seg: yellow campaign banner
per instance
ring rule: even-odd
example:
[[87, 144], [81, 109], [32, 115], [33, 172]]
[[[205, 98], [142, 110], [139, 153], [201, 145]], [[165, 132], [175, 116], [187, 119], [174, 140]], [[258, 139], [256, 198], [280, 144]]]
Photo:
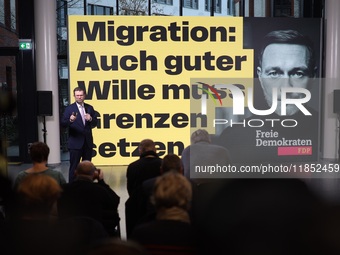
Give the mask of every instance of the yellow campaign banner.
[[253, 49], [243, 49], [243, 19], [236, 17], [172, 17], [106, 16], [69, 16], [69, 65], [70, 101], [73, 101], [73, 89], [79, 86], [86, 89], [86, 102], [92, 105], [98, 114], [98, 126], [93, 129], [94, 143], [94, 155], [93, 162], [97, 165], [127, 165], [139, 156], [138, 145], [141, 140], [148, 138], [156, 142], [160, 157], [170, 153], [181, 155], [182, 150], [190, 144], [190, 136], [192, 129], [202, 127], [191, 117], [190, 102], [193, 93], [197, 94], [197, 86], [194, 92], [192, 85], [192, 78], [253, 78], [254, 61]]

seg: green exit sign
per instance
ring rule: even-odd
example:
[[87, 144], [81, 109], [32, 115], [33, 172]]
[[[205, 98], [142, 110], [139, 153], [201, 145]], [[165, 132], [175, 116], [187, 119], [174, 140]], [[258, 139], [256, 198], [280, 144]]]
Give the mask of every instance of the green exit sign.
[[19, 50], [31, 50], [32, 48], [32, 40], [30, 39], [19, 39]]

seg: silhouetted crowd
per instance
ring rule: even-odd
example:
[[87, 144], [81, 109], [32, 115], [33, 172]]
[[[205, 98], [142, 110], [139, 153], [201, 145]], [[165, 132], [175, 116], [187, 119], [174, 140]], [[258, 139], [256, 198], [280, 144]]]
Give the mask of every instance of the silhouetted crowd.
[[[148, 138], [140, 142], [140, 158], [129, 165], [126, 171], [128, 198], [125, 204], [126, 239], [121, 237], [120, 228], [121, 220], [117, 209], [121, 199], [110, 186], [105, 183], [102, 170], [98, 169], [89, 161], [81, 161], [75, 171], [76, 176], [73, 182], [64, 182], [56, 172], [51, 174], [46, 165], [47, 157], [35, 158], [32, 168], [26, 170], [25, 176], [19, 175], [20, 180], [14, 182], [1, 175], [0, 192], [1, 211], [0, 228], [0, 246], [1, 254], [83, 254], [93, 255], [116, 254], [152, 255], [161, 254], [203, 254], [258, 255], [327, 254], [339, 254], [340, 250], [338, 239], [340, 232], [340, 206], [325, 201], [315, 194], [302, 179], [285, 178], [269, 179], [192, 179], [184, 175], [184, 159], [174, 154], [168, 154], [162, 158], [158, 156], [154, 142]], [[201, 159], [205, 156], [194, 155]], [[38, 143], [33, 146], [44, 146]], [[194, 143], [200, 143], [199, 139]]]

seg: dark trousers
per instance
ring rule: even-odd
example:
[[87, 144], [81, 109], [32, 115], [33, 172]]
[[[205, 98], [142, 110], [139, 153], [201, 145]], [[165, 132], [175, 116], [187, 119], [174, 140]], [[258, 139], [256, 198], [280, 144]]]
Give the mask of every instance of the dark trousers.
[[78, 150], [74, 149], [69, 149], [70, 160], [69, 175], [69, 183], [73, 182], [75, 178], [75, 170], [81, 159], [82, 161], [87, 160], [91, 161], [92, 159], [92, 147], [89, 147], [87, 143], [84, 143], [83, 148]]

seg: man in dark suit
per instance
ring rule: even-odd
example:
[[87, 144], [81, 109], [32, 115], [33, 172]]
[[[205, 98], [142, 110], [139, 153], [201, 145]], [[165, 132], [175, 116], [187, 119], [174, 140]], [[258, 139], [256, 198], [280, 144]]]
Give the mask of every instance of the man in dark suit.
[[142, 185], [144, 181], [152, 178], [160, 176], [160, 168], [162, 160], [158, 155], [156, 151], [156, 146], [154, 141], [150, 139], [145, 139], [140, 142], [139, 147], [140, 158], [128, 165], [126, 174], [127, 186], [127, 190], [129, 196], [125, 204], [125, 212], [126, 232], [127, 238], [131, 233], [132, 229], [136, 226], [140, 219], [146, 212], [146, 207], [145, 196], [143, 196], [143, 190]]
[[145, 139], [140, 142], [139, 147], [140, 158], [133, 162], [128, 165], [126, 174], [127, 184], [127, 189], [129, 196], [132, 196], [135, 191], [141, 186], [144, 181], [158, 176], [160, 175], [160, 168], [162, 160], [158, 155], [156, 149], [156, 145], [154, 141], [150, 139]]
[[103, 171], [95, 167], [92, 162], [85, 160], [79, 163], [75, 171], [76, 178], [74, 182], [62, 185], [63, 191], [61, 196], [58, 201], [58, 214], [61, 219], [67, 219], [75, 217], [89, 217], [98, 221], [102, 224], [104, 228], [110, 236], [119, 236], [119, 222], [120, 220], [118, 212], [118, 207], [120, 202], [120, 198], [116, 193], [104, 180], [104, 175]]
[[66, 128], [68, 128], [69, 134], [68, 143], [68, 147], [70, 155], [69, 182], [74, 181], [74, 171], [81, 159], [91, 161], [92, 158], [93, 142], [92, 128], [96, 127], [97, 123], [97, 116], [93, 107], [90, 105], [84, 102], [86, 95], [85, 90], [77, 86], [73, 91], [74, 92], [75, 102], [67, 107], [64, 112], [61, 122], [61, 125]]

